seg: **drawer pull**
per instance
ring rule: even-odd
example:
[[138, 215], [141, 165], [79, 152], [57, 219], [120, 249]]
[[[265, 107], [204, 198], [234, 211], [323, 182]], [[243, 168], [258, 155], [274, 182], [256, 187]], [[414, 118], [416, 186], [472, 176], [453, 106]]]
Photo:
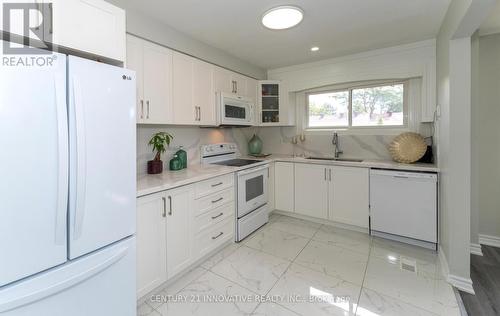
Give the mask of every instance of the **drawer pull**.
[[223, 197], [220, 197], [220, 198], [216, 200], [212, 200], [212, 202], [211, 200], [212, 204], [214, 204], [223, 200]]
[[223, 184], [223, 182], [220, 182], [216, 184], [212, 184], [211, 187], [215, 187], [219, 186]]
[[222, 216], [224, 214], [222, 211], [219, 215], [210, 217], [213, 219], [213, 220], [218, 218]]
[[214, 240], [218, 238], [223, 235], [223, 232], [221, 232], [216, 236], [212, 237], [212, 240]]

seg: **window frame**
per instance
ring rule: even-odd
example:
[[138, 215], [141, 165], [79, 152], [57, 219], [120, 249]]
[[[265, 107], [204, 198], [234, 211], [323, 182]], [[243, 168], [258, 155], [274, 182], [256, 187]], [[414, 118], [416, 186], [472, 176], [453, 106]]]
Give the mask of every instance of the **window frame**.
[[[346, 131], [381, 130], [391, 131], [389, 130], [406, 130], [410, 128], [410, 124], [409, 119], [411, 110], [409, 104], [409, 80], [398, 80], [394, 81], [385, 81], [366, 84], [360, 83], [337, 88], [327, 89], [322, 90], [316, 89], [312, 91], [305, 92], [305, 131], [331, 131], [335, 130]], [[379, 126], [375, 125], [359, 126], [353, 126], [352, 95], [353, 90], [394, 85], [398, 85], [403, 84], [403, 125], [387, 125]], [[348, 91], [348, 126], [331, 126], [311, 127], [309, 124], [309, 96], [314, 95], [340, 92], [344, 92]]]

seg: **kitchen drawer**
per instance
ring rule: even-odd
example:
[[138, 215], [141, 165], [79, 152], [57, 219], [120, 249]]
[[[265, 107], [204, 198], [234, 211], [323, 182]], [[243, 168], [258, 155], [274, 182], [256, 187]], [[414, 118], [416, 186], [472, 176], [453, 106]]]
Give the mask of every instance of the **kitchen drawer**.
[[197, 258], [199, 258], [207, 254], [229, 240], [234, 240], [234, 218], [231, 217], [217, 224], [212, 228], [204, 231], [198, 234], [195, 239], [194, 251]]
[[202, 197], [221, 190], [225, 189], [234, 185], [234, 174], [229, 174], [213, 178], [203, 181], [197, 183], [195, 193], [196, 191], [196, 198]]
[[234, 218], [235, 206], [233, 202], [231, 202], [207, 212], [196, 217], [194, 221], [194, 233], [202, 232], [201, 231], [211, 227], [216, 224], [223, 221], [228, 218]]
[[195, 208], [195, 217], [208, 211], [216, 208], [234, 200], [234, 186], [227, 189], [196, 200], [195, 203], [196, 207]]

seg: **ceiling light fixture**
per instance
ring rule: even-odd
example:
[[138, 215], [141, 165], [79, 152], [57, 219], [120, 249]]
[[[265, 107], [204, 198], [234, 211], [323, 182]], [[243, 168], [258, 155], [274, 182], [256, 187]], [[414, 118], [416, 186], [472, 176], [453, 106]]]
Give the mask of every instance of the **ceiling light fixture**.
[[313, 52], [319, 51], [319, 47], [314, 46], [313, 48], [312, 46], [310, 50]]
[[303, 17], [303, 12], [300, 8], [293, 6], [279, 6], [266, 11], [262, 17], [262, 24], [269, 29], [278, 30], [288, 29], [297, 25], [302, 21]]

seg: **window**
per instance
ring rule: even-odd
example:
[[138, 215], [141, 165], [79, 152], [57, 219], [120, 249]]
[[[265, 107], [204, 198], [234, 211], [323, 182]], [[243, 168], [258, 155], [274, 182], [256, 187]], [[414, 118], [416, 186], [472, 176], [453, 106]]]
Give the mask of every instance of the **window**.
[[316, 92], [307, 94], [307, 127], [312, 129], [339, 128], [363, 128], [370, 127], [374, 128], [381, 127], [406, 127], [407, 110], [405, 92], [406, 83], [392, 83], [390, 84], [384, 84], [368, 86], [360, 86], [344, 89], [346, 90]]

